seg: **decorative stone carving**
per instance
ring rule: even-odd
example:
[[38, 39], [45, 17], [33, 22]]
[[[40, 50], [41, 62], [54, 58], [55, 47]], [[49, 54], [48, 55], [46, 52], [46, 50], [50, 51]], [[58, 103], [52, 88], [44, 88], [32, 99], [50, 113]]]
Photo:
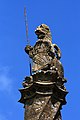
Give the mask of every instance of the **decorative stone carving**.
[[65, 84], [66, 80], [64, 77], [64, 70], [62, 65], [60, 61], [61, 56], [61, 52], [59, 47], [55, 44], [52, 44], [52, 39], [50, 30], [48, 26], [44, 24], [41, 25], [36, 28], [35, 32], [36, 34], [38, 39], [33, 47], [28, 45], [25, 47], [25, 51], [33, 61], [32, 71], [32, 75], [26, 77], [22, 84], [24, 88], [23, 88], [19, 90], [21, 93], [21, 99], [18, 101], [24, 104], [25, 110], [25, 120], [61, 120], [61, 114], [60, 112], [62, 105], [66, 104], [66, 102], [65, 97], [68, 92], [67, 92], [65, 87], [64, 86], [64, 82]]

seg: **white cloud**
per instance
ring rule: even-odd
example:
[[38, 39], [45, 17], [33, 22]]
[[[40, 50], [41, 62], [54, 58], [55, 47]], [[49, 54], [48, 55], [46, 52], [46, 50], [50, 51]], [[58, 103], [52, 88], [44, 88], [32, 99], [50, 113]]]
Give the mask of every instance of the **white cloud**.
[[10, 79], [8, 75], [9, 73], [9, 68], [7, 67], [4, 67], [0, 68], [0, 91], [3, 91], [10, 92], [12, 87], [12, 79]]
[[9, 77], [8, 79], [8, 77], [4, 75], [0, 75], [0, 91], [5, 91], [9, 92], [11, 89], [11, 81]]

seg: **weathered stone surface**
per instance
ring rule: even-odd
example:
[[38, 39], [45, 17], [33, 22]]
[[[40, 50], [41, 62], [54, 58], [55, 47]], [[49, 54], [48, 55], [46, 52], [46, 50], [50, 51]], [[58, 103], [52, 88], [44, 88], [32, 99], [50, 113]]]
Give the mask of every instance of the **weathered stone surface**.
[[28, 45], [28, 46], [25, 47], [25, 51], [33, 61], [32, 71], [32, 75], [26, 77], [22, 84], [24, 88], [23, 88], [19, 90], [21, 93], [21, 99], [18, 101], [24, 104], [25, 112], [25, 116], [24, 120], [62, 120], [60, 111], [63, 105], [67, 104], [65, 98], [68, 92], [67, 92], [65, 87], [64, 86], [64, 82], [65, 84], [66, 80], [64, 77], [64, 70], [62, 65], [60, 61], [61, 56], [61, 52], [59, 47], [55, 44], [52, 44], [52, 39], [50, 30], [48, 26], [44, 24], [41, 25], [36, 28], [35, 32], [36, 34], [38, 39], [36, 43], [33, 47]]

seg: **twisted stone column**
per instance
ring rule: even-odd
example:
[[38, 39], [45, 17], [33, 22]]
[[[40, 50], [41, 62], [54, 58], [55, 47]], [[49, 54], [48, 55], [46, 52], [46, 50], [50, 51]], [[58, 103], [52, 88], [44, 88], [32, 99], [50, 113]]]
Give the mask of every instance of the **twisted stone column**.
[[43, 97], [35, 99], [34, 103], [33, 104], [29, 106], [25, 105], [25, 120], [61, 120], [60, 105], [61, 105], [60, 102], [57, 102], [53, 105], [51, 101], [51, 97], [50, 96], [48, 97]]

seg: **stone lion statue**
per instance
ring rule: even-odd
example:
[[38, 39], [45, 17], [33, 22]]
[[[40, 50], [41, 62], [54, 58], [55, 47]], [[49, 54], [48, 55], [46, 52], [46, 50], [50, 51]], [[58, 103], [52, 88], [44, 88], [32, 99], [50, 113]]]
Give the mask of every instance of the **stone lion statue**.
[[49, 28], [46, 24], [42, 24], [36, 28], [35, 33], [36, 34], [38, 39], [33, 47], [28, 45], [25, 47], [25, 51], [29, 56], [32, 59], [33, 63], [32, 70], [32, 74], [29, 75], [31, 76], [26, 76], [25, 79], [22, 84], [24, 88], [22, 89], [20, 89], [21, 94], [21, 98], [19, 101], [19, 102], [24, 103], [25, 111], [25, 120], [61, 120], [61, 115], [60, 111], [62, 106], [66, 104], [65, 96], [66, 96], [68, 92], [67, 92], [65, 87], [64, 84], [66, 81], [64, 77], [64, 72], [63, 67], [60, 61], [61, 56], [61, 52], [59, 47], [55, 44], [52, 44], [52, 38], [51, 33]]
[[31, 57], [34, 63], [33, 67], [32, 68], [33, 73], [35, 71], [36, 71], [44, 69], [44, 70], [47, 69], [51, 69], [55, 68], [59, 70], [62, 77], [64, 73], [63, 70], [63, 68], [59, 60], [60, 60], [61, 56], [61, 52], [59, 47], [55, 44], [52, 44], [52, 38], [51, 33], [49, 28], [46, 24], [42, 24], [40, 25], [36, 28], [35, 33], [37, 36], [38, 40], [37, 40], [35, 45], [33, 47], [28, 45], [28, 46], [25, 47], [25, 51], [28, 55], [29, 53], [30, 59]]

